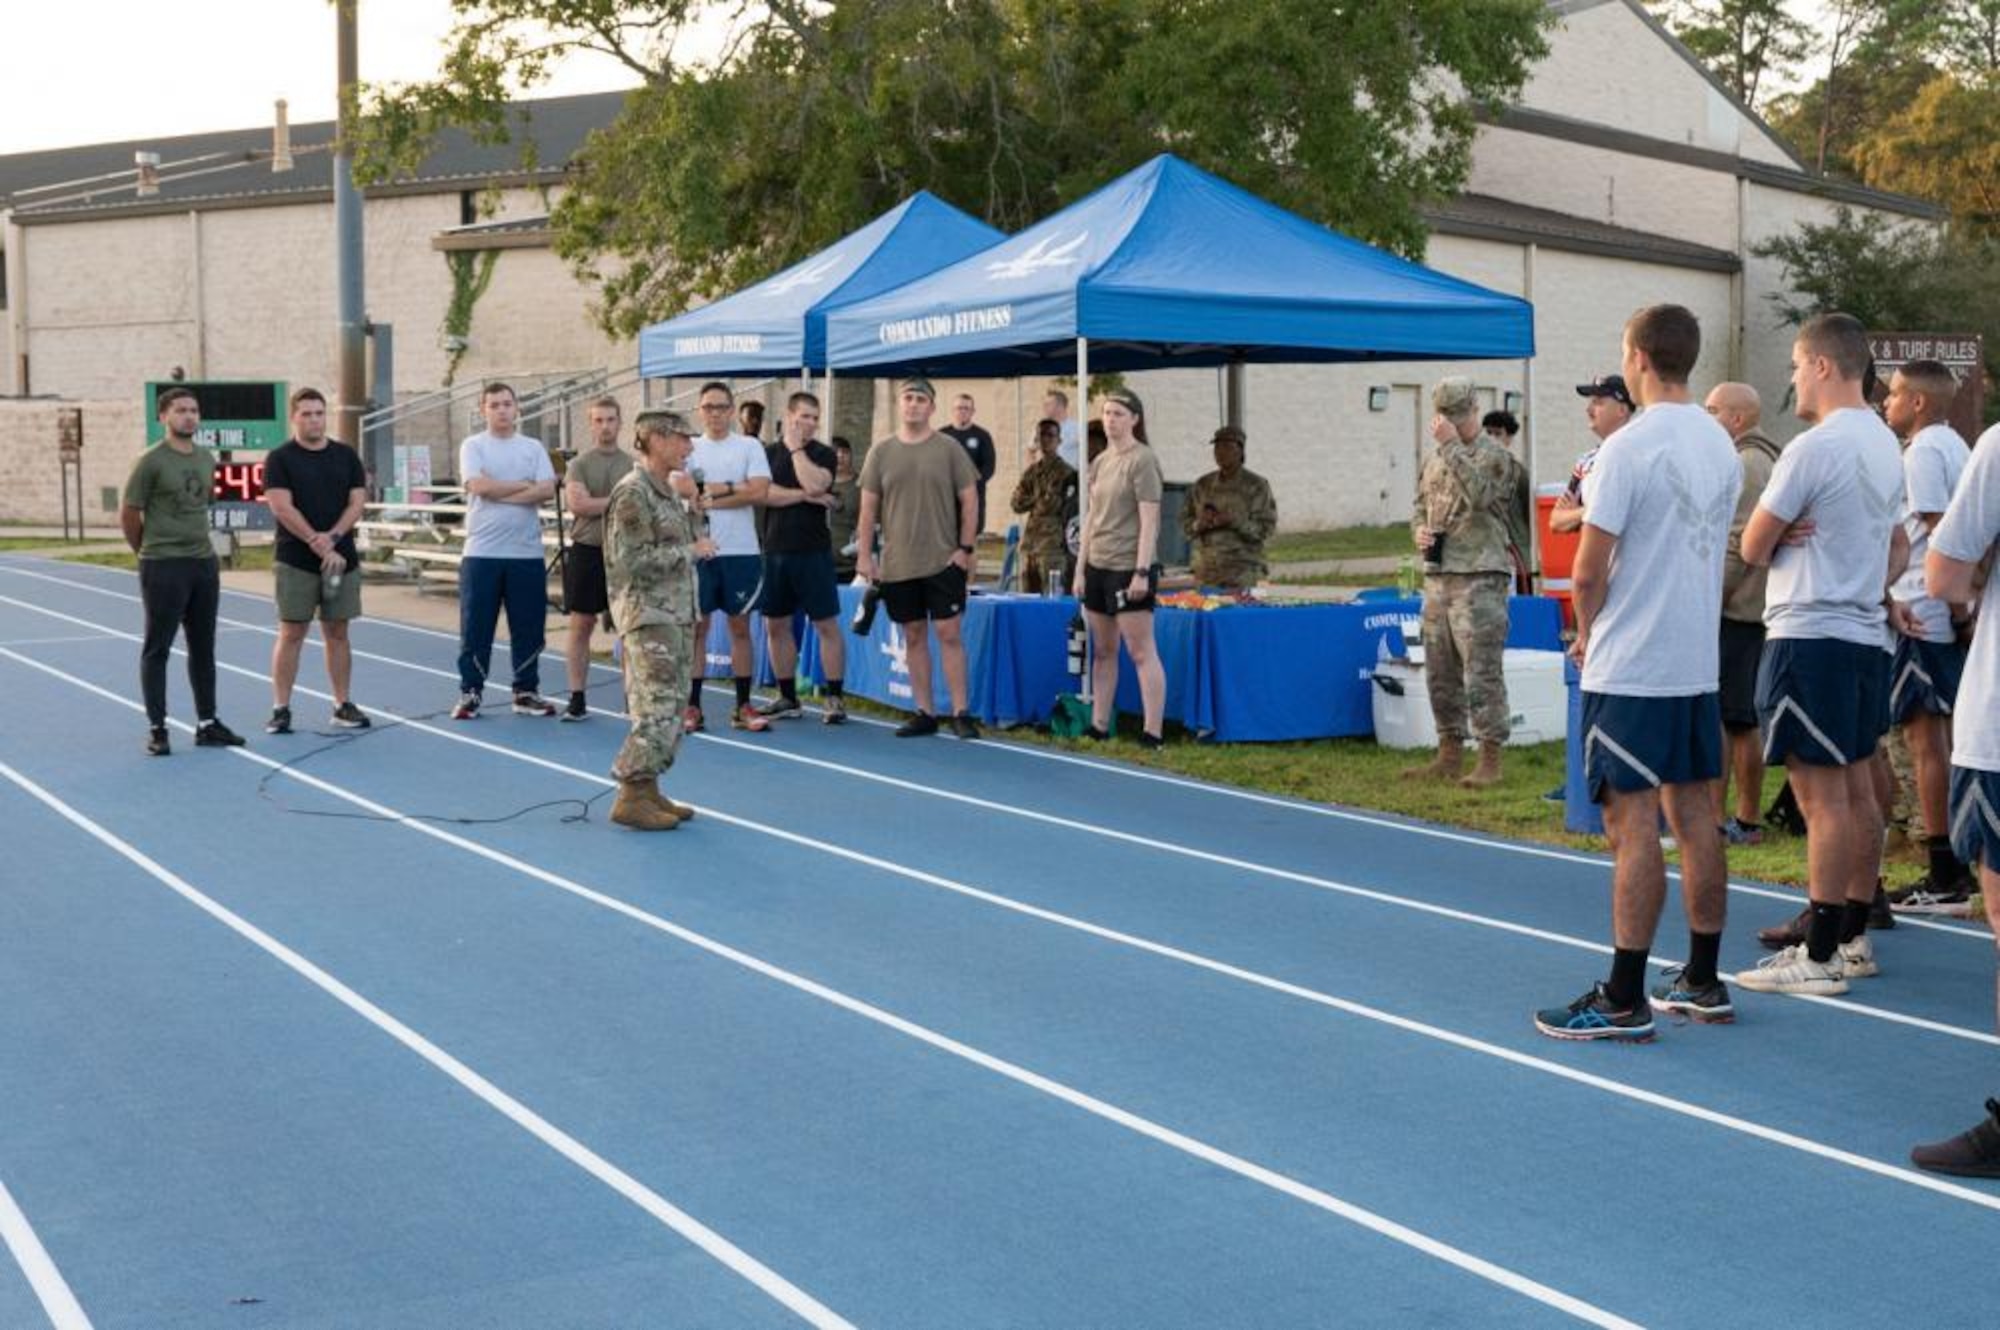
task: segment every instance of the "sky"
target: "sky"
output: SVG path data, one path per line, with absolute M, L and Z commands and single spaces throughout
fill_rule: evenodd
M 330 0 L 85 0 L 7 0 L 3 36 L 8 58 L 0 82 L 0 155 L 55 147 L 269 125 L 275 99 L 286 98 L 293 124 L 332 118 L 335 104 L 335 19 Z M 360 77 L 373 82 L 412 81 L 435 75 L 452 15 L 450 0 L 359 0 Z M 534 96 L 562 95 L 633 86 L 632 73 L 607 57 L 585 56 L 568 62 Z

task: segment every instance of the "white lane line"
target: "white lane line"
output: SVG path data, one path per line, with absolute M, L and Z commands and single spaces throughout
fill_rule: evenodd
M 1601 955 L 1614 950 L 1608 944 L 1310 875 L 1137 837 L 1114 830 L 969 799 L 995 811 L 1015 813 L 1082 832 L 1189 857 L 1339 895 L 1344 895 Z M 1843 998 L 1795 994 L 1779 996 L 1966 1041 L 2000 1048 L 2000 1036 Z M 600 775 L 366 705 L 361 709 L 430 735 L 610 787 L 615 783 Z M 850 773 L 854 776 L 949 798 L 967 798 L 868 771 L 700 733 L 695 738 Z M 900 873 L 903 866 L 824 841 L 797 838 L 771 827 L 717 813 L 717 819 L 745 829 L 792 840 L 824 853 Z M 55 618 L 90 626 L 139 642 L 140 637 L 0 594 L 0 602 Z M 268 683 L 268 675 L 220 661 L 218 669 Z M 1648 963 L 1662 969 L 1681 963 L 1670 955 L 1654 954 Z M 297 684 L 294 692 L 331 701 L 331 695 Z M 909 869 L 917 879 L 937 884 L 946 881 Z M 403 662 L 411 670 L 426 671 L 430 668 Z M 625 714 L 593 708 L 602 714 Z
M 0 646 L 27 647 L 84 643 L 105 643 L 121 640 L 114 635 L 100 631 L 94 634 L 87 634 L 15 639 L 0 639 Z
M 470 1067 L 303 956 L 222 905 L 143 852 L 0 759 L 0 774 L 45 806 L 351 1010 L 566 1159 L 632 1203 L 813 1326 L 851 1328 L 851 1324 L 732 1243 L 512 1097 Z M 192 726 L 171 722 L 191 732 Z
M 395 809 L 242 748 L 226 751 L 403 826 L 640 923 L 726 961 L 1070 1105 L 1147 1138 L 1300 1201 L 1506 1289 L 1598 1326 L 1633 1327 L 1635 1323 L 1355 1204 L 950 1037 L 533 864 L 407 817 Z M 570 1144 L 566 1157 L 586 1157 L 648 1198 L 654 1195 L 597 1157 L 360 996 L 0 761 L 1 774 L 204 910 L 322 988 L 509 1115 L 553 1145 L 555 1137 Z M 142 706 L 51 666 L 0 647 L 0 655 L 134 710 Z M 827 1311 L 825 1325 L 846 1325 Z
M 1889 1179 L 2000 1212 L 2000 1197 L 1824 1144 L 1802 1136 L 1594 1074 L 1189 951 L 1021 901 L 921 870 L 705 808 L 702 817 L 781 840 L 1087 935 L 1570 1082 Z M 676 937 L 690 937 L 678 925 L 553 873 L 422 823 L 409 821 L 339 786 L 240 748 L 229 752 L 349 802 L 396 818 L 412 829 L 433 836 Z M 0 648 L 0 654 L 135 711 L 142 706 L 46 664 Z M 609 787 L 614 781 L 541 758 L 525 758 L 533 764 Z M 506 756 L 511 750 L 419 725 L 433 733 Z M 759 961 L 750 967 L 766 973 Z
M 1080 757 L 1028 745 L 989 740 L 980 746 L 986 750 L 1011 753 L 1080 767 L 1090 770 L 1312 815 L 1364 824 L 1455 843 L 1581 865 L 1608 872 L 1612 863 L 1603 857 L 1463 833 L 1320 804 L 1311 804 L 1229 786 L 1212 784 L 1131 766 Z M 1990 943 L 1994 936 L 1988 931 L 1928 919 L 1903 917 L 1898 926 L 1955 934 Z M 456 672 L 355 648 L 355 656 L 456 682 Z M 1 570 L 135 603 L 135 596 L 71 580 L 0 566 Z M 1801 894 L 1772 887 L 1730 881 L 1727 889 L 1737 894 L 1796 903 Z M 367 621 L 453 641 L 455 637 L 435 630 L 380 619 Z M 222 622 L 275 636 L 275 630 L 236 619 Z M 591 710 L 613 717 L 628 718 L 622 711 L 594 705 Z M 887 728 L 891 723 L 853 716 L 849 721 Z M 593 662 L 591 668 L 617 676 L 620 672 Z M 717 742 L 717 737 L 703 733 L 690 737 Z M 1002 811 L 1015 811 L 1007 804 L 986 805 Z M 943 793 L 927 787 L 916 786 L 925 793 Z M 1668 869 L 1669 877 L 1678 878 L 1678 869 Z M 231 592 L 255 600 L 251 593 Z M 503 685 L 488 683 L 487 688 L 501 689 Z
M 22 1270 L 55 1330 L 91 1330 L 91 1322 L 23 1212 L 4 1183 L 0 1180 L 0 1237 Z

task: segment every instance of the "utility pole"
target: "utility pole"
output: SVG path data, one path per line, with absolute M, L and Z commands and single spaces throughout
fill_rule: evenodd
M 338 388 L 337 438 L 360 448 L 360 419 L 366 407 L 365 335 L 362 201 L 352 178 L 352 122 L 358 77 L 357 0 L 335 0 L 337 31 L 337 140 L 334 159 L 334 195 L 336 228 Z M 363 458 L 364 462 L 375 460 L 375 484 L 386 483 L 387 476 L 378 459 Z

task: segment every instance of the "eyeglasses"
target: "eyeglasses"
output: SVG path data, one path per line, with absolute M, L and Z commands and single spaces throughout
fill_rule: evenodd
M 729 411 L 733 404 L 726 402 L 705 402 L 699 404 L 699 409 L 703 411 Z

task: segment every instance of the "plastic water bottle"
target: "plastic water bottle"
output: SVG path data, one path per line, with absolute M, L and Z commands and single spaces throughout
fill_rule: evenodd
M 1080 610 L 1070 620 L 1067 637 L 1067 672 L 1074 677 L 1082 678 L 1087 641 L 1085 621 Z
M 1415 596 L 1418 586 L 1418 574 L 1413 556 L 1406 555 L 1401 558 L 1398 568 L 1398 587 L 1401 595 L 1406 598 Z
M 344 566 L 323 572 L 322 580 L 323 586 L 323 597 L 328 600 L 335 598 L 339 593 L 344 579 Z

